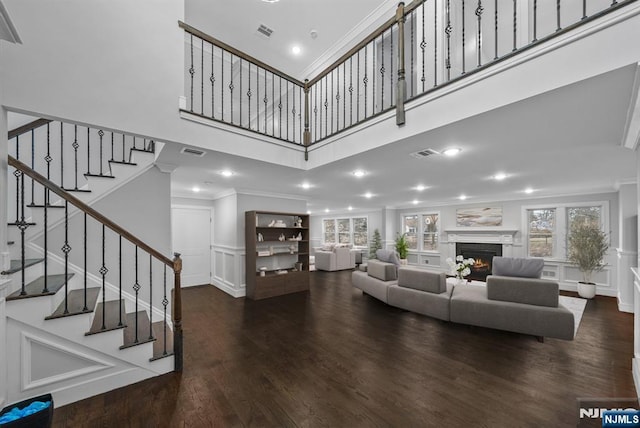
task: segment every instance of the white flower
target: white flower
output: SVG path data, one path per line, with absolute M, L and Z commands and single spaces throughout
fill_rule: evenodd
M 456 261 L 461 262 L 465 259 L 463 257 L 462 255 L 458 255 L 457 257 L 456 255 Z
M 468 258 L 466 262 L 467 265 L 471 265 L 475 264 L 475 260 L 472 258 Z
M 466 267 L 462 272 L 462 275 L 465 276 L 469 275 L 471 272 L 470 268 Z

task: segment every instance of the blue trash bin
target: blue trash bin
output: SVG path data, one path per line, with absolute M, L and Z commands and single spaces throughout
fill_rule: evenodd
M 0 423 L 0 428 L 50 428 L 52 425 L 54 404 L 51 394 L 46 394 L 41 396 L 36 397 L 17 403 L 7 406 L 0 411 L 0 418 L 9 413 L 15 408 L 22 410 L 30 406 L 32 403 L 37 402 L 49 403 L 48 407 L 42 409 L 36 412 L 5 423 Z

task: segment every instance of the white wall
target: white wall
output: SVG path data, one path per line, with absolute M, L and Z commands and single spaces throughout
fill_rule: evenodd
M 634 312 L 633 303 L 634 298 L 633 285 L 634 278 L 631 268 L 638 266 L 637 262 L 638 254 L 638 210 L 637 185 L 635 183 L 621 185 L 619 191 L 618 229 L 619 245 L 615 249 L 618 274 L 618 306 L 620 311 L 630 312 Z

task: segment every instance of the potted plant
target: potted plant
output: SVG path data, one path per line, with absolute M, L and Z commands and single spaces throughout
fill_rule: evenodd
M 406 234 L 398 234 L 395 243 L 395 248 L 400 258 L 401 264 L 407 264 L 408 245 L 406 238 Z
M 591 281 L 592 273 L 600 271 L 605 267 L 604 258 L 609 246 L 606 234 L 602 231 L 598 225 L 574 220 L 568 238 L 568 259 L 572 264 L 576 265 L 582 274 L 583 281 L 579 281 L 577 287 L 579 295 L 584 298 L 590 299 L 594 297 L 596 293 L 596 284 Z
M 382 245 L 381 236 L 379 230 L 376 228 L 374 231 L 371 244 L 370 247 L 369 258 L 371 259 L 375 259 L 377 250 L 382 249 Z

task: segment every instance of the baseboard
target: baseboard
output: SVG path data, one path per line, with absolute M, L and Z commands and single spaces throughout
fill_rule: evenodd
M 634 307 L 633 303 L 625 303 L 621 302 L 620 295 L 618 292 L 617 300 L 618 304 L 618 308 L 620 312 L 630 313 L 634 313 Z
M 243 287 L 239 290 L 233 288 L 226 284 L 220 282 L 215 279 L 212 278 L 211 283 L 213 285 L 217 288 L 221 290 L 235 298 L 245 297 L 246 295 L 246 289 L 247 288 Z
M 640 398 L 640 362 L 638 358 L 633 358 L 632 363 L 632 371 L 634 383 L 636 391 L 636 395 Z

